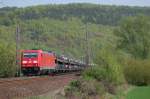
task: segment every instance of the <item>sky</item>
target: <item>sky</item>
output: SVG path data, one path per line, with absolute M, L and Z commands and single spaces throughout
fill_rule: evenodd
M 75 3 L 91 3 L 98 4 L 113 5 L 121 5 L 136 6 L 146 6 L 150 7 L 150 0 L 0 0 L 0 7 L 7 7 L 5 6 L 14 7 L 25 7 L 34 5 L 38 5 L 51 4 L 60 4 Z

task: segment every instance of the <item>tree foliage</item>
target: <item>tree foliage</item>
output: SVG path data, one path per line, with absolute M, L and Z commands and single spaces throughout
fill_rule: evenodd
M 124 72 L 126 80 L 131 84 L 143 86 L 144 85 L 150 85 L 150 64 L 149 59 L 142 60 L 138 59 L 127 59 L 125 60 L 126 64 L 124 67 Z
M 15 52 L 14 54 L 15 50 L 14 45 L 12 44 L 8 44 L 3 42 L 3 44 L 1 41 L 0 46 L 0 77 L 6 77 L 15 76 L 17 68 L 16 66 L 15 57 Z
M 136 58 L 140 58 L 144 59 L 149 57 L 150 47 L 150 18 L 142 15 L 135 17 L 130 17 L 126 18 L 123 20 L 122 21 L 120 26 L 115 32 L 115 34 L 119 37 L 118 46 L 120 48 L 129 53 L 134 57 Z
M 123 68 L 120 63 L 119 63 L 117 58 L 118 58 L 117 54 L 118 55 L 117 51 L 114 51 L 114 49 L 110 49 L 110 47 L 108 47 L 100 49 L 96 55 L 95 63 L 98 64 L 99 68 L 103 70 L 105 70 L 105 78 L 102 79 L 105 79 L 110 82 L 115 84 L 119 84 L 124 82 Z
M 10 7 L 1 8 L 0 11 L 1 16 L 0 19 L 2 19 L 2 22 L 1 20 L 0 24 L 8 26 L 16 22 L 15 19 L 19 19 L 23 21 L 26 20 L 31 20 L 36 19 L 47 18 L 51 19 L 52 18 L 58 20 L 66 20 L 69 18 L 73 17 L 81 19 L 84 23 L 88 22 L 89 23 L 101 24 L 106 25 L 117 25 L 120 20 L 122 17 L 131 16 L 135 16 L 138 14 L 142 14 L 149 15 L 150 9 L 149 7 L 138 7 L 120 6 L 108 6 L 92 4 L 63 4 L 61 5 L 48 5 L 31 7 L 23 8 L 8 8 Z

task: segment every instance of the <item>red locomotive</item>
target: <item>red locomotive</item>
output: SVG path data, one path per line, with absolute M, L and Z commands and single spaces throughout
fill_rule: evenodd
M 52 52 L 45 51 L 41 50 L 23 50 L 21 54 L 21 70 L 24 75 L 33 74 L 39 75 L 40 74 L 47 74 L 49 73 L 67 71 L 79 70 L 83 69 L 85 65 L 82 62 L 78 62 L 76 61 L 63 56 L 59 56 Z

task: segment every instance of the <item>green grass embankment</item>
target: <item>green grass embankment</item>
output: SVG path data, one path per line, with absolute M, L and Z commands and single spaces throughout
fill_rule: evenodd
M 146 86 L 144 87 L 137 87 L 132 90 L 128 92 L 126 99 L 150 99 L 150 86 Z

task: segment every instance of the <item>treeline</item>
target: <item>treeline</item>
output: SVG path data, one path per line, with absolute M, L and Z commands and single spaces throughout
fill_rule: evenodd
M 5 25 L 9 25 L 14 23 L 17 21 L 14 19 L 19 19 L 22 21 L 34 19 L 48 18 L 50 19 L 52 18 L 58 20 L 66 20 L 69 18 L 74 17 L 80 19 L 85 23 L 86 22 L 98 24 L 109 25 L 117 25 L 120 19 L 124 17 L 131 16 L 135 16 L 139 14 L 149 15 L 150 9 L 149 7 L 138 7 L 120 6 L 111 6 L 91 4 L 65 4 L 61 5 L 53 5 L 39 6 L 23 8 L 8 8 L 8 7 L 0 9 L 0 15 L 1 15 L 0 19 L 2 20 L 0 23 L 1 24 Z

